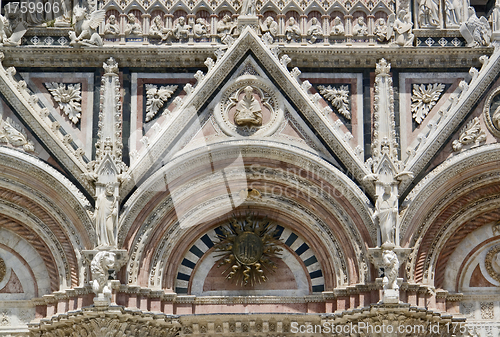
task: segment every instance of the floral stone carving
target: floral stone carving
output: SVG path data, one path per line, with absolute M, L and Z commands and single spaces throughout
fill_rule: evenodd
M 460 151 L 463 147 L 463 145 L 467 145 L 477 143 L 486 142 L 486 136 L 485 132 L 481 128 L 479 118 L 475 117 L 462 129 L 458 140 L 453 140 L 452 146 L 454 151 Z
M 416 123 L 421 124 L 431 109 L 434 107 L 441 96 L 445 88 L 444 84 L 435 83 L 433 84 L 428 84 L 427 86 L 424 84 L 413 84 L 413 93 L 411 97 L 412 102 L 411 106 L 411 110 L 413 114 L 413 117 Z
M 30 140 L 27 139 L 27 135 L 25 131 L 21 126 L 9 117 L 7 117 L 5 121 L 0 119 L 0 143 L 6 143 L 11 145 L 15 147 L 22 147 L 24 151 L 30 152 L 34 152 L 34 143 Z
M 255 219 L 251 216 L 247 216 L 245 219 L 239 220 L 232 218 L 229 225 L 220 227 L 222 234 L 218 234 L 219 242 L 214 246 L 217 251 L 222 252 L 222 256 L 218 262 L 218 267 L 227 266 L 223 272 L 228 280 L 235 282 L 237 284 L 246 286 L 267 281 L 264 270 L 272 270 L 277 268 L 271 258 L 276 258 L 282 249 L 278 246 L 279 242 L 276 238 L 275 233 L 275 227 L 268 221 Z
M 68 84 L 60 83 L 50 82 L 45 84 L 46 87 L 51 94 L 54 99 L 58 104 L 60 108 L 73 124 L 77 124 L 81 117 L 81 86 L 79 83 L 75 84 Z
M 330 101 L 332 105 L 336 108 L 338 112 L 346 118 L 351 120 L 351 115 L 349 107 L 350 102 L 349 99 L 349 89 L 347 85 L 342 85 L 339 87 L 333 87 L 329 85 L 328 87 L 322 86 L 318 86 L 321 95 L 329 101 Z
M 147 98 L 146 105 L 146 114 L 145 121 L 147 122 L 154 118 L 158 111 L 162 108 L 164 104 L 171 96 L 177 88 L 177 85 L 161 86 L 159 89 L 157 85 L 151 84 L 146 84 L 146 94 Z

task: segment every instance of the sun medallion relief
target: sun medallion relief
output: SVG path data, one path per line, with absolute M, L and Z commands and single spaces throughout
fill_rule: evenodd
M 222 234 L 218 234 L 219 241 L 215 246 L 216 251 L 221 252 L 217 267 L 225 267 L 222 273 L 230 281 L 240 285 L 246 286 L 267 281 L 266 273 L 276 270 L 276 264 L 269 258 L 278 257 L 281 250 L 279 246 L 279 241 L 276 237 L 275 232 L 276 228 L 269 221 L 254 219 L 251 215 L 245 218 L 240 220 L 232 218 L 227 226 L 221 227 Z
M 223 91 L 221 98 L 214 111 L 215 118 L 222 131 L 229 136 L 265 136 L 270 135 L 277 130 L 284 117 L 283 100 L 281 96 L 271 83 L 267 80 L 261 77 L 252 75 L 244 75 L 239 77 Z

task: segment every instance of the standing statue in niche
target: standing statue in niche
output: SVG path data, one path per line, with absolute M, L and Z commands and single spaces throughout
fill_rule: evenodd
M 378 196 L 376 203 L 376 210 L 373 216 L 378 219 L 381 237 L 381 247 L 387 247 L 394 246 L 395 242 L 395 231 L 397 222 L 398 208 L 398 202 L 397 197 L 392 191 L 391 185 L 384 185 L 384 193 Z
M 418 17 L 420 27 L 425 28 L 434 28 L 438 27 L 440 22 L 439 17 L 439 9 L 438 2 L 434 0 L 419 0 L 418 3 L 419 4 Z
M 288 24 L 285 30 L 286 39 L 290 42 L 290 41 L 295 40 L 300 38 L 301 34 L 299 25 L 295 21 L 294 17 L 290 17 L 288 21 Z
M 243 3 L 242 3 L 240 15 L 245 16 L 256 16 L 256 3 L 255 5 L 256 0 L 243 0 Z
M 317 18 L 314 16 L 311 20 L 311 25 L 308 30 L 307 33 L 308 37 L 310 37 L 309 43 L 315 43 L 317 39 L 321 37 L 323 33 L 323 31 L 319 22 Z
M 234 120 L 236 125 L 241 126 L 262 126 L 262 112 L 261 107 L 259 103 L 255 98 L 253 94 L 254 89 L 250 86 L 244 87 L 244 94 L 243 98 L 239 100 L 236 106 L 236 112 L 234 116 Z
M 118 214 L 118 199 L 114 194 L 114 184 L 108 183 L 105 188 L 97 198 L 96 202 L 95 211 L 93 218 L 97 233 L 98 247 L 117 247 L 116 234 Z
M 470 6 L 468 9 L 468 13 L 469 17 L 466 22 L 462 23 L 460 27 L 460 32 L 466 41 L 468 47 L 472 47 L 489 46 L 490 44 L 492 32 L 488 21 L 483 15 L 480 19 L 477 16 L 474 8 Z
M 460 0 L 445 0 L 445 4 L 446 22 L 447 27 L 457 27 L 460 25 L 461 21 L 461 4 Z
M 390 250 L 384 250 L 382 253 L 383 264 L 384 268 L 384 276 L 382 281 L 384 290 L 391 289 L 396 290 L 400 288 L 397 283 L 398 273 L 400 264 L 397 255 L 394 251 Z
M 493 32 L 499 33 L 500 31 L 500 0 L 496 0 L 495 7 L 494 7 L 492 12 L 491 17 Z

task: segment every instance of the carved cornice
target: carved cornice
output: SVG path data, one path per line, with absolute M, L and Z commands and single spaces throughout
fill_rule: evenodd
M 112 55 L 122 67 L 149 67 L 153 68 L 178 67 L 188 67 L 205 68 L 204 61 L 209 57 L 213 57 L 214 53 L 222 45 L 186 45 L 140 46 L 123 46 L 119 45 L 96 48 L 82 48 L 78 49 L 54 47 L 2 47 L 6 55 L 4 66 L 27 67 L 46 67 L 50 68 L 71 67 L 101 67 L 102 63 Z M 281 48 L 282 52 L 288 54 L 291 59 L 290 67 L 312 68 L 323 67 L 348 68 L 375 68 L 376 61 L 384 56 L 393 67 L 418 68 L 460 68 L 474 66 L 480 66 L 478 59 L 482 54 L 491 55 L 493 48 L 402 48 L 387 46 L 360 47 L 354 46 L 323 46 L 319 45 L 295 46 L 286 45 Z

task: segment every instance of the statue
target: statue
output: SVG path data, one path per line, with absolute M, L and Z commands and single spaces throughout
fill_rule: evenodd
M 268 16 L 261 25 L 261 31 L 263 35 L 263 40 L 268 42 L 269 43 L 273 43 L 275 38 L 278 34 L 278 25 L 276 21 L 270 16 Z
M 397 197 L 391 190 L 391 185 L 387 184 L 384 187 L 384 193 L 378 196 L 376 203 L 376 210 L 373 217 L 378 218 L 378 221 L 380 230 L 381 240 L 381 247 L 395 245 L 395 231 L 397 222 L 398 210 L 398 202 Z
M 287 41 L 295 40 L 300 38 L 301 34 L 299 26 L 296 22 L 294 18 L 295 17 L 290 17 L 288 21 L 288 24 L 286 28 L 285 33 Z
M 173 33 L 177 39 L 181 40 L 190 38 L 189 37 L 189 35 L 191 28 L 192 27 L 185 22 L 185 18 L 183 16 L 179 17 L 179 18 L 177 23 L 173 30 Z
M 75 11 L 75 18 L 74 31 L 69 32 L 70 41 L 70 45 L 75 47 L 84 46 L 102 46 L 103 44 L 102 40 L 97 31 L 98 26 L 103 22 L 105 15 L 105 10 L 99 10 L 95 11 L 89 15 L 87 13 L 87 9 L 80 7 L 76 7 L 74 13 Z
M 308 37 L 310 37 L 309 43 L 315 43 L 317 39 L 321 37 L 323 33 L 323 31 L 320 24 L 319 23 L 318 19 L 314 16 L 311 20 L 311 25 L 308 30 L 307 33 Z
M 500 0 L 496 0 L 495 7 L 494 7 L 491 15 L 492 27 L 494 32 L 500 32 Z
M 208 35 L 209 31 L 209 27 L 206 21 L 202 18 L 198 18 L 193 28 L 193 33 L 195 38 L 200 38 L 205 37 Z
M 108 183 L 103 191 L 98 196 L 96 202 L 95 211 L 93 217 L 97 234 L 98 243 L 98 247 L 116 247 L 116 236 L 115 232 L 117 228 L 118 208 L 118 199 L 114 194 L 114 186 L 112 183 Z
M 262 126 L 262 114 L 261 107 L 259 103 L 255 98 L 253 94 L 254 89 L 250 86 L 244 87 L 244 94 L 243 98 L 239 100 L 236 106 L 236 112 L 234 116 L 234 120 L 236 125 L 241 126 Z
M 140 24 L 134 14 L 132 12 L 128 14 L 127 18 L 128 22 L 125 30 L 125 34 L 126 36 L 137 35 L 141 35 L 142 33 L 142 29 Z
M 116 19 L 114 15 L 110 15 L 104 29 L 104 34 L 107 35 L 119 35 L 120 31 L 119 25 L 116 23 Z
M 161 41 L 164 41 L 173 36 L 172 30 L 164 28 L 162 20 L 160 15 L 157 15 L 152 21 L 150 26 L 149 35 L 153 38 L 161 38 Z
M 375 25 L 374 34 L 379 42 L 384 42 L 390 39 L 390 35 L 388 38 L 388 31 L 389 29 L 387 25 L 385 20 L 382 18 L 380 18 L 375 21 Z
M 365 22 L 364 21 L 364 17 L 359 17 L 358 16 L 357 21 L 353 28 L 353 35 L 356 36 L 363 37 L 368 35 L 368 28 Z
M 340 17 L 336 16 L 333 21 L 332 24 L 332 29 L 330 33 L 330 35 L 335 36 L 340 36 L 344 35 L 345 29 L 344 30 L 344 25 L 341 20 Z
M 57 16 L 54 25 L 56 27 L 69 27 L 71 23 L 72 15 L 72 1 L 70 0 L 54 0 L 56 1 L 60 1 L 61 11 L 62 11 L 62 15 Z
M 241 16 L 256 16 L 256 7 L 255 0 L 243 0 L 240 13 Z
M 462 8 L 460 0 L 445 0 L 446 26 L 449 27 L 457 27 L 460 25 L 461 21 L 461 10 Z
M 20 11 L 10 11 L 7 9 L 5 9 L 5 16 L 0 15 L 0 45 L 7 46 L 17 46 L 21 44 L 21 40 L 26 32 L 27 28 L 20 15 Z
M 419 26 L 422 28 L 434 28 L 438 27 L 440 22 L 439 19 L 439 10 L 438 3 L 434 0 L 418 0 L 419 7 L 418 14 Z
M 490 43 L 492 34 L 488 20 L 483 16 L 479 19 L 476 14 L 475 9 L 469 5 L 468 12 L 469 18 L 460 27 L 460 32 L 466 41 L 468 47 L 490 46 Z
M 499 131 L 500 129 L 500 107 L 498 107 L 494 112 L 491 118 L 493 124 Z
M 413 24 L 410 20 L 410 14 L 403 10 L 399 10 L 397 19 L 393 22 L 393 28 L 388 35 L 389 40 L 393 32 L 395 36 L 394 44 L 401 46 L 410 47 L 413 45 L 414 35 L 412 32 L 412 28 Z
M 384 290 L 390 289 L 394 290 L 398 290 L 399 288 L 397 281 L 399 270 L 399 266 L 400 264 L 397 255 L 394 251 L 390 250 L 383 250 L 382 255 L 384 270 L 384 276 L 382 281 Z
M 108 285 L 108 281 L 109 271 L 114 269 L 116 258 L 115 253 L 107 251 L 99 251 L 94 257 L 91 262 L 92 284 L 92 288 L 93 292 L 97 295 L 103 294 L 105 298 L 110 299 L 111 297 L 111 290 Z
M 231 34 L 232 35 L 237 26 L 237 24 L 231 20 L 230 16 L 226 14 L 222 19 L 222 20 L 217 23 L 217 31 L 220 37 L 222 42 L 228 45 L 232 44 L 233 39 L 232 38 Z

